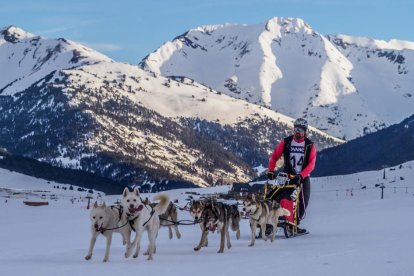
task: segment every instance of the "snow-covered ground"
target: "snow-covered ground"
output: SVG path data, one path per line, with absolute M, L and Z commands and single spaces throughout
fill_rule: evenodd
M 209 246 L 198 252 L 193 252 L 193 247 L 199 242 L 200 234 L 199 226 L 180 226 L 182 238 L 169 240 L 167 228 L 161 228 L 157 242 L 157 252 L 152 262 L 141 255 L 136 259 L 125 259 L 120 235 L 115 233 L 109 263 L 103 263 L 105 239 L 100 235 L 91 261 L 84 260 L 88 248 L 90 235 L 89 210 L 85 209 L 86 202 L 78 201 L 79 196 L 85 196 L 86 192 L 52 189 L 57 184 L 24 176 L 0 169 L 0 188 L 32 190 L 51 190 L 51 194 L 66 194 L 57 200 L 49 200 L 49 206 L 30 207 L 23 204 L 26 195 L 3 197 L 9 194 L 0 189 L 0 251 L 0 275 L 126 275 L 130 273 L 136 275 L 298 275 L 414 275 L 414 241 L 412 237 L 414 205 L 414 161 L 392 168 L 386 168 L 386 179 L 383 179 L 383 171 L 367 172 L 357 174 L 313 179 L 311 200 L 303 226 L 310 231 L 309 235 L 291 239 L 278 238 L 274 243 L 258 240 L 253 248 L 249 247 L 249 228 L 247 219 L 241 221 L 241 239 L 236 241 L 234 232 L 230 232 L 233 247 L 222 254 L 216 254 L 219 246 L 219 234 L 209 234 Z M 183 206 L 188 195 L 183 190 L 168 191 L 171 199 L 179 199 L 178 205 Z M 211 193 L 228 190 L 229 186 L 196 190 L 200 193 Z M 381 190 L 374 185 L 379 183 L 385 183 L 384 200 L 380 200 Z M 103 196 L 106 202 L 112 204 L 121 196 Z M 179 219 L 190 219 L 189 214 L 179 210 Z M 144 234 L 141 252 L 145 250 L 148 243 Z M 34 195 L 28 195 L 28 199 L 41 200 Z M 69 200 L 74 196 L 74 204 Z

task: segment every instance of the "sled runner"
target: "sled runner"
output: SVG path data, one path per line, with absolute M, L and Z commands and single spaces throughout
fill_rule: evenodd
M 276 200 L 280 196 L 282 192 L 286 195 L 286 194 L 290 194 L 290 198 L 284 197 L 280 199 L 280 206 L 290 211 L 290 216 L 284 216 L 284 219 L 279 221 L 278 227 L 282 227 L 285 238 L 289 238 L 304 235 L 310 232 L 298 232 L 298 209 L 300 197 L 301 185 L 297 186 L 294 184 L 290 184 L 290 180 L 295 176 L 283 172 L 279 172 L 275 180 L 267 181 L 264 188 L 264 200 Z

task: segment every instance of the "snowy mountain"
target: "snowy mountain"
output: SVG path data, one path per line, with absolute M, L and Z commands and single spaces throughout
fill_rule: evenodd
M 146 191 L 188 186 L 194 184 L 201 186 L 233 182 L 246 182 L 254 176 L 253 167 L 266 164 L 268 157 L 276 142 L 290 132 L 293 119 L 263 107 L 222 94 L 185 77 L 166 78 L 154 73 L 142 70 L 137 66 L 116 62 L 95 51 L 76 43 L 63 39 L 47 39 L 27 33 L 15 26 L 0 30 L 0 68 L 9 68 L 8 72 L 0 76 L 0 146 L 6 148 L 8 152 L 33 158 L 58 166 L 84 170 L 123 183 L 142 186 Z M 339 144 L 343 142 L 311 127 L 310 135 L 320 149 Z
M 325 36 L 315 31 L 301 19 L 276 17 L 258 25 L 225 25 L 203 26 L 191 30 L 166 43 L 141 61 L 140 66 L 144 69 L 165 76 L 186 76 L 232 97 L 268 107 L 290 117 L 306 117 L 310 124 L 334 136 L 349 140 L 366 134 L 396 123 L 413 114 L 414 106 L 414 42 L 393 40 L 389 42 L 340 35 L 334 36 Z
M 111 59 L 91 49 L 77 43 L 62 38 L 56 39 L 49 39 L 34 35 L 14 26 L 11 26 L 6 28 L 0 29 L 0 64 L 1 68 L 7 68 L 7 70 L 2 70 L 0 81 L 0 92 L 1 96 L 12 95 L 17 92 L 21 92 L 53 71 L 72 68 L 88 64 L 92 64 L 105 61 L 110 63 Z

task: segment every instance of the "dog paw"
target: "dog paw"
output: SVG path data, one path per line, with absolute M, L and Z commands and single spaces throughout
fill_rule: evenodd
M 86 257 L 85 255 L 85 260 L 90 260 L 92 256 L 93 255 L 87 255 Z
M 180 233 L 176 233 L 178 234 L 176 235 L 179 240 L 181 238 L 181 234 Z
M 104 258 L 103 261 L 104 262 L 108 262 L 108 258 Z
M 230 249 L 231 247 L 231 245 L 227 245 L 227 248 Z
M 133 256 L 133 258 L 137 258 L 138 257 L 138 253 L 135 253 Z M 145 255 L 145 254 L 144 253 L 144 255 Z
M 124 258 L 129 258 L 131 254 L 130 252 L 125 252 L 124 256 L 126 257 Z
M 254 243 L 252 243 L 247 246 L 252 247 L 254 246 Z
M 200 249 L 200 247 L 196 247 L 195 246 L 194 251 L 199 251 Z
M 216 253 L 224 253 L 224 250 L 220 250 Z
M 152 255 L 149 255 L 147 259 L 148 260 L 153 260 L 153 259 Z

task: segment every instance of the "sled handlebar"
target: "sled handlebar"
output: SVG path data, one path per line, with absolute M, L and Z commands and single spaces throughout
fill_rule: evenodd
M 294 178 L 295 176 L 296 175 L 286 173 L 284 172 L 279 172 L 275 178 L 275 179 L 268 181 L 267 184 L 269 184 L 279 186 L 286 186 L 290 184 L 290 180 Z

